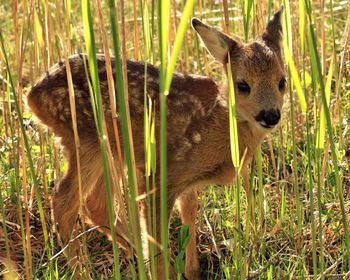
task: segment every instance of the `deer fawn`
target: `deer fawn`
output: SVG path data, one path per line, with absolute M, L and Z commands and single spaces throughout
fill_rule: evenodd
M 185 275 L 187 279 L 200 279 L 200 268 L 196 250 L 195 220 L 197 213 L 197 197 L 196 188 L 212 184 L 231 184 L 236 174 L 231 161 L 227 86 L 219 87 L 211 78 L 192 75 L 174 74 L 170 93 L 167 100 L 168 112 L 168 210 L 169 216 L 177 199 L 179 203 L 179 209 L 182 222 L 190 225 L 191 240 L 186 250 L 186 270 Z M 248 166 L 257 147 L 268 133 L 274 129 L 280 119 L 286 85 L 285 71 L 281 50 L 282 30 L 280 9 L 268 24 L 266 29 L 260 38 L 248 44 L 244 44 L 203 23 L 197 19 L 192 19 L 192 25 L 201 38 L 211 55 L 222 64 L 227 75 L 228 56 L 230 58 L 235 91 L 240 155 L 246 154 L 244 165 Z M 51 128 L 57 136 L 61 137 L 69 163 L 68 171 L 55 189 L 53 197 L 53 207 L 54 219 L 63 243 L 68 241 L 76 220 L 79 208 L 76 157 L 65 64 L 59 63 L 52 67 L 34 86 L 28 96 L 29 106 L 42 122 Z M 80 141 L 81 176 L 86 213 L 91 223 L 97 225 L 109 225 L 104 191 L 103 168 L 101 162 L 100 148 L 93 116 L 90 100 L 89 88 L 84 66 L 85 55 L 73 55 L 69 60 L 71 68 L 76 101 L 77 122 Z M 138 174 L 144 174 L 143 112 L 144 108 L 144 66 L 141 62 L 127 61 L 129 99 L 136 165 Z M 112 121 L 108 91 L 105 61 L 103 56 L 98 56 L 99 76 L 109 137 L 113 138 Z M 159 128 L 159 110 L 158 106 L 159 88 L 159 73 L 157 68 L 148 65 L 147 82 L 147 93 L 156 106 L 156 128 Z M 144 177 L 138 175 L 139 195 L 145 192 Z M 157 224 L 160 224 L 160 210 L 157 206 Z M 161 260 L 158 269 L 158 275 L 162 276 Z M 112 152 L 116 157 L 116 148 L 112 145 Z M 158 188 L 155 195 L 159 199 Z

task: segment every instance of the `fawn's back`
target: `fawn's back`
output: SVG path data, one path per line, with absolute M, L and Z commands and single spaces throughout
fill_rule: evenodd
M 191 161 L 191 154 L 195 153 L 194 147 L 205 140 L 201 134 L 202 129 L 211 128 L 208 122 L 211 118 L 219 97 L 219 88 L 211 78 L 175 73 L 167 103 L 168 111 L 167 117 L 168 121 L 168 150 L 170 154 L 169 163 L 185 164 Z M 62 144 L 70 151 L 74 151 L 74 138 L 65 63 L 60 62 L 55 65 L 37 81 L 28 96 L 29 105 L 38 118 L 46 125 L 52 128 L 56 135 L 63 138 Z M 71 56 L 69 60 L 72 76 L 76 107 L 77 123 L 79 136 L 84 139 L 88 139 L 92 142 L 97 142 L 97 135 L 91 103 L 86 67 L 88 63 L 86 55 L 80 54 Z M 127 65 L 127 72 L 129 103 L 135 150 L 136 162 L 139 168 L 143 169 L 144 159 L 143 131 L 145 64 L 128 60 Z M 151 99 L 156 112 L 155 122 L 157 136 L 159 132 L 159 70 L 151 65 L 147 65 L 147 98 Z M 98 67 L 103 107 L 110 136 L 112 136 L 112 114 L 108 92 L 106 68 L 104 56 L 98 56 Z M 114 59 L 112 59 L 112 66 L 114 71 Z

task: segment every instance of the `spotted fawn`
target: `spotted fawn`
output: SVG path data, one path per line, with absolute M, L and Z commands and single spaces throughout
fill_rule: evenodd
M 168 219 L 177 200 L 182 223 L 190 225 L 191 240 L 186 249 L 186 268 L 185 275 L 187 279 L 200 279 L 200 268 L 196 248 L 195 220 L 197 215 L 197 189 L 212 184 L 219 185 L 232 183 L 236 175 L 233 167 L 230 150 L 230 136 L 227 82 L 220 86 L 209 77 L 175 73 L 167 101 L 167 176 Z M 227 77 L 227 66 L 230 58 L 235 94 L 240 157 L 244 157 L 244 174 L 258 146 L 267 134 L 273 130 L 280 120 L 284 96 L 286 89 L 286 76 L 282 54 L 282 34 L 281 19 L 282 9 L 280 9 L 269 22 L 262 36 L 250 43 L 245 44 L 196 19 L 192 19 L 192 25 L 209 52 L 223 67 L 223 71 Z M 68 170 L 55 189 L 52 201 L 54 221 L 58 229 L 61 240 L 65 243 L 69 241 L 79 210 L 77 162 L 65 63 L 61 62 L 55 65 L 36 82 L 28 96 L 28 103 L 34 114 L 60 138 L 68 160 Z M 80 139 L 80 157 L 82 188 L 84 199 L 84 214 L 87 218 L 91 225 L 109 226 L 104 186 L 103 167 L 101 163 L 100 145 L 91 105 L 88 80 L 85 69 L 88 60 L 85 55 L 80 54 L 69 57 L 74 90 L 78 132 Z M 127 61 L 127 74 L 130 112 L 139 194 L 145 193 L 144 140 L 144 97 L 145 69 L 143 62 Z M 98 71 L 108 137 L 113 139 L 114 135 L 108 90 L 105 56 L 97 55 Z M 159 144 L 159 69 L 148 64 L 147 78 L 147 96 L 152 99 L 155 109 L 155 122 L 157 142 Z M 157 204 L 157 225 L 160 225 L 160 210 L 159 205 L 160 193 L 158 184 L 155 192 Z M 162 273 L 162 258 L 158 258 L 158 276 Z M 115 141 L 110 141 L 113 155 L 117 157 Z M 146 219 L 145 207 L 140 205 L 141 219 Z M 113 72 L 115 69 L 114 60 L 112 60 Z M 157 169 L 159 169 L 159 158 L 157 158 Z

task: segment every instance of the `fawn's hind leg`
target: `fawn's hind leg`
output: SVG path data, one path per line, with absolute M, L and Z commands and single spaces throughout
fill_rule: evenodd
M 110 238 L 109 220 L 107 203 L 104 182 L 104 174 L 102 173 L 97 180 L 96 185 L 86 199 L 84 206 L 84 213 L 87 219 L 89 224 L 93 226 L 101 226 L 98 230 L 106 234 Z M 113 187 L 110 189 L 113 190 Z M 113 200 L 113 194 L 112 197 Z
M 54 193 L 52 200 L 52 205 L 54 221 L 58 232 L 60 237 L 63 244 L 65 244 L 69 241 L 72 230 L 76 221 L 79 209 L 79 200 L 77 196 L 77 191 L 75 190 L 78 183 L 77 176 L 76 165 L 76 161 L 74 156 L 72 156 L 69 161 L 69 168 L 67 172 L 63 178 L 55 188 Z
M 109 240 L 112 240 L 109 217 L 107 199 L 104 181 L 104 176 L 103 171 L 98 178 L 95 185 L 86 199 L 84 206 L 84 217 L 87 222 L 92 226 L 99 226 L 98 230 L 103 233 L 107 236 Z M 117 236 L 118 244 L 123 251 L 127 257 L 131 258 L 130 251 L 130 247 L 127 241 L 128 236 L 127 225 L 123 223 L 121 218 L 117 217 L 124 214 L 122 213 L 115 212 L 115 219 L 114 223 L 115 231 Z M 116 209 L 115 204 L 115 189 L 118 185 L 111 184 L 111 193 L 112 205 L 113 209 Z M 120 206 L 124 208 L 124 205 Z
M 80 199 L 79 198 L 79 189 L 78 180 L 77 163 L 74 150 L 68 154 L 69 160 L 69 168 L 66 174 L 57 187 L 53 196 L 52 202 L 54 221 L 58 228 L 58 232 L 64 245 L 69 241 L 75 223 L 78 216 Z M 80 152 L 80 174 L 82 189 L 82 200 L 84 201 L 86 197 L 94 187 L 102 169 L 99 145 L 94 142 L 82 142 Z
M 190 280 L 196 279 L 200 279 L 200 266 L 197 252 L 196 241 L 196 233 L 195 222 L 198 210 L 198 195 L 195 189 L 181 195 L 178 199 L 178 206 L 181 218 L 183 224 L 187 224 L 191 228 L 189 228 L 191 236 L 189 243 L 186 248 L 186 262 L 185 277 Z

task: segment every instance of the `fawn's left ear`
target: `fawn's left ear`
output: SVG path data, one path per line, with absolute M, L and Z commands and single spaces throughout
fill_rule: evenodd
M 227 63 L 229 53 L 235 49 L 239 49 L 240 43 L 236 41 L 227 35 L 221 32 L 215 28 L 205 24 L 198 19 L 193 17 L 192 21 L 192 25 L 202 40 L 211 55 L 218 61 L 224 64 Z
M 266 29 L 262 36 L 262 38 L 268 46 L 276 51 L 280 51 L 282 46 L 282 24 L 281 19 L 283 11 L 283 6 L 281 6 L 281 7 L 274 15 L 267 25 Z

